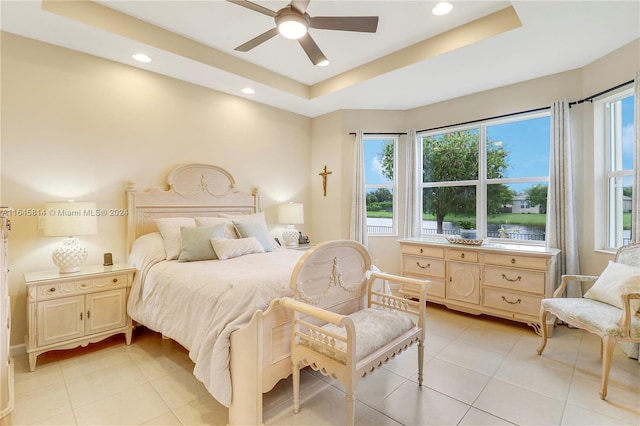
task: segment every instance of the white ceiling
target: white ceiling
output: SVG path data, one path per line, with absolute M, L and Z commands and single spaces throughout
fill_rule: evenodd
M 246 53 L 233 51 L 235 47 L 275 26 L 272 18 L 222 0 L 206 1 L 98 1 L 102 5 L 198 43 L 181 50 L 168 48 L 136 33 L 139 21 L 130 21 L 124 32 L 117 33 L 75 17 L 72 13 L 52 12 L 41 8 L 41 1 L 2 1 L 0 5 L 0 28 L 5 31 L 91 54 L 312 117 L 340 109 L 407 109 L 581 67 L 640 37 L 640 1 L 451 1 L 455 7 L 449 15 L 440 18 L 430 13 L 435 1 L 364 0 L 350 1 L 311 0 L 307 12 L 312 16 L 380 16 L 376 34 L 311 29 L 310 33 L 331 63 L 328 67 L 313 66 L 297 42 L 277 36 Z M 517 28 L 481 36 L 476 40 L 402 63 L 380 70 L 386 56 L 420 42 L 427 43 L 443 33 L 500 11 L 512 6 L 522 24 Z M 314 91 L 333 77 L 350 81 L 330 90 Z M 136 52 L 145 52 L 154 59 L 150 64 L 139 64 L 130 57 Z M 287 5 L 287 1 L 256 1 L 259 4 L 275 11 Z M 252 95 L 245 95 L 239 91 L 248 85 L 257 91 Z M 189 53 L 204 52 L 204 56 L 196 57 Z M 360 71 L 356 79 L 349 71 Z

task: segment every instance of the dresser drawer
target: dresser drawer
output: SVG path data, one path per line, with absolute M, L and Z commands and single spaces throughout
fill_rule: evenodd
M 478 252 L 470 250 L 464 250 L 450 249 L 448 255 L 448 260 L 458 260 L 470 262 L 478 262 Z
M 445 264 L 444 260 L 424 257 L 404 255 L 402 258 L 402 269 L 403 273 L 426 275 L 430 277 L 445 277 Z
M 483 258 L 483 262 L 486 264 L 502 266 L 509 266 L 518 268 L 522 268 L 542 270 L 547 270 L 547 260 L 544 258 L 513 255 L 504 254 L 486 253 Z
M 412 255 L 425 256 L 437 258 L 444 259 L 444 248 L 440 247 L 423 246 L 415 245 L 410 245 L 402 244 L 401 249 L 402 253 Z
M 485 266 L 483 272 L 483 285 L 499 287 L 513 290 L 530 292 L 543 295 L 545 286 L 545 273 L 527 270 L 519 269 L 503 268 L 491 266 Z
M 504 310 L 520 314 L 537 317 L 539 314 L 542 297 L 522 293 L 512 292 L 496 288 L 483 287 L 483 306 Z
M 127 275 L 117 275 L 119 276 L 114 276 L 95 279 L 91 279 L 91 284 L 94 289 L 106 288 L 113 289 L 127 286 L 128 281 L 127 280 Z
M 445 298 L 445 282 L 444 278 L 433 278 L 429 277 L 430 284 L 427 293 L 427 297 L 434 297 Z M 411 298 L 415 298 L 420 297 L 418 293 L 409 287 L 401 286 L 399 290 L 399 293 L 404 296 Z M 426 278 L 422 275 L 418 274 L 405 274 L 405 276 L 415 278 L 422 279 Z
M 119 275 L 115 276 L 91 279 L 87 278 L 80 278 L 73 281 L 45 284 L 41 284 L 35 287 L 35 295 L 30 292 L 28 297 L 32 298 L 35 296 L 35 300 L 41 301 L 76 295 L 84 294 L 89 291 L 94 291 L 104 289 L 115 289 L 125 287 L 128 285 L 127 275 Z

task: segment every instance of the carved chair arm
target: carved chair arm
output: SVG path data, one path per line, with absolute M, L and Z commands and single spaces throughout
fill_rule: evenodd
M 577 281 L 581 282 L 586 281 L 596 281 L 600 276 L 580 275 L 562 275 L 561 279 L 561 283 L 559 287 L 555 290 L 553 294 L 553 298 L 558 298 L 563 297 L 568 281 Z
M 620 327 L 624 333 L 624 337 L 630 337 L 631 317 L 636 314 L 636 312 L 632 312 L 630 303 L 632 299 L 640 299 L 640 292 L 633 292 L 631 293 L 624 294 L 620 297 L 622 297 L 623 307 L 621 319 L 619 323 Z

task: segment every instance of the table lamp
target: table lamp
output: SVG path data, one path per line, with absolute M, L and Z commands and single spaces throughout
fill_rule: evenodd
M 58 237 L 62 236 L 67 237 L 57 249 L 52 253 L 52 260 L 61 273 L 79 272 L 88 255 L 87 250 L 79 244 L 79 240 L 75 236 L 97 234 L 96 204 L 92 202 L 69 202 L 52 202 L 44 204 L 46 215 L 44 219 L 43 234 L 47 236 Z
M 298 245 L 299 231 L 294 226 L 294 224 L 300 224 L 304 223 L 304 219 L 303 204 L 299 203 L 287 203 L 279 206 L 279 223 L 283 224 L 287 224 L 287 228 L 283 231 L 282 236 L 286 247 L 297 247 Z

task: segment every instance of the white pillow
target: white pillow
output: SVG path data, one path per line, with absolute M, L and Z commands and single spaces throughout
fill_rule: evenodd
M 148 233 L 137 238 L 133 244 L 131 251 L 128 258 L 128 262 L 129 266 L 134 267 L 140 271 L 142 271 L 149 264 L 165 260 L 166 256 L 163 239 L 159 232 Z
M 174 217 L 170 218 L 159 218 L 154 220 L 158 229 L 163 238 L 166 255 L 166 260 L 173 260 L 178 259 L 182 247 L 181 238 L 181 227 L 195 227 L 196 225 L 194 218 L 182 217 Z
M 237 238 L 237 235 L 234 227 L 232 223 L 232 219 L 228 218 L 218 217 L 195 217 L 196 226 L 201 227 L 214 226 L 223 223 L 227 224 L 226 225 L 224 234 L 224 238 L 232 239 Z
M 635 292 L 640 292 L 640 268 L 610 261 L 607 267 L 599 277 L 592 287 L 585 293 L 584 297 L 602 302 L 623 309 L 621 295 L 626 293 Z M 631 300 L 631 308 L 632 312 L 637 312 L 640 307 L 640 300 Z
M 219 238 L 211 238 L 211 244 L 219 260 L 226 260 L 248 254 L 257 253 L 264 253 L 264 246 L 254 237 L 250 237 L 246 238 L 233 239 Z

